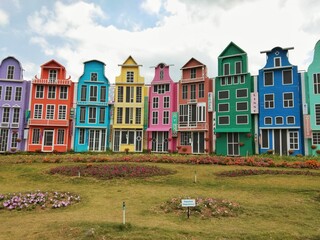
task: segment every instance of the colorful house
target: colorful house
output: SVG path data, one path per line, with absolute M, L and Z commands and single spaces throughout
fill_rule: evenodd
M 147 101 L 148 90 L 144 83 L 144 78 L 139 75 L 139 67 L 140 67 L 130 55 L 125 62 L 121 65 L 121 71 L 120 76 L 116 77 L 115 82 L 114 116 L 113 125 L 113 152 L 122 152 L 126 151 L 133 152 L 142 152 L 144 144 L 144 135 L 143 133 L 147 126 L 147 119 L 143 117 L 148 115 L 144 113 L 147 113 L 148 106 L 147 108 L 148 99 Z
M 253 79 L 248 71 L 248 66 L 247 53 L 240 48 L 235 43 L 231 42 L 218 57 L 218 75 L 215 79 L 215 95 L 216 125 L 214 130 L 216 137 L 216 154 L 220 155 L 237 156 L 252 155 L 254 152 L 254 125 L 253 116 L 251 113 L 251 94 L 253 91 Z
M 27 122 L 26 119 L 26 112 L 28 108 L 29 100 L 30 82 L 23 79 L 23 70 L 21 64 L 16 58 L 9 56 L 2 61 L 0 67 L 0 118 L 1 116 L 0 125 L 0 152 L 4 152 L 9 151 L 14 152 L 18 150 L 21 151 L 25 150 L 25 147 L 27 135 L 25 130 Z
M 40 79 L 36 76 L 32 81 L 30 103 L 30 113 L 28 142 L 27 151 L 34 151 L 50 152 L 54 151 L 63 152 L 70 150 L 72 148 L 73 126 L 73 120 L 70 113 L 73 109 L 74 88 L 74 84 L 69 77 L 66 77 L 66 68 L 54 60 L 51 60 L 41 66 Z
M 192 57 L 181 69 L 182 73 L 182 77 L 178 84 L 178 109 L 179 113 L 178 136 L 178 144 L 177 148 L 179 153 L 197 154 L 208 153 L 212 151 L 212 113 L 213 109 L 212 94 L 212 79 L 208 78 L 206 66 Z
M 267 61 L 265 67 L 259 70 L 258 82 L 259 100 L 259 131 L 260 153 L 273 153 L 281 155 L 289 155 L 304 154 L 303 137 L 302 109 L 301 92 L 301 81 L 297 66 L 292 65 L 288 59 L 288 51 L 294 48 L 284 48 L 276 47 L 269 51 L 263 51 L 267 56 Z
M 148 149 L 153 152 L 157 152 L 161 153 L 166 152 L 172 152 L 176 150 L 176 142 L 177 136 L 176 132 L 172 133 L 172 118 L 173 114 L 177 117 L 177 84 L 170 78 L 169 71 L 169 66 L 163 63 L 159 63 L 155 68 L 155 74 L 154 78 L 151 83 L 151 87 L 149 89 L 149 126 L 147 130 L 148 145 Z
M 110 118 L 109 116 L 110 112 L 108 100 L 109 100 L 109 81 L 105 75 L 105 65 L 102 61 L 95 60 L 84 62 L 84 72 L 79 79 L 77 91 L 76 112 L 75 137 L 74 144 L 74 149 L 76 152 L 93 151 L 105 151 L 109 146 L 110 122 Z

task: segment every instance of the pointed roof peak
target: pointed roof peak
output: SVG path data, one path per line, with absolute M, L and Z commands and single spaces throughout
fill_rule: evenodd
M 232 41 L 227 45 L 227 46 L 221 53 L 219 56 L 220 57 L 231 55 L 238 54 L 245 54 L 247 53 Z

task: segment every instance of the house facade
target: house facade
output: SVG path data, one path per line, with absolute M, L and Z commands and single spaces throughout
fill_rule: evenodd
M 218 57 L 218 75 L 215 79 L 215 95 L 216 123 L 214 131 L 216 139 L 216 155 L 240 156 L 251 155 L 254 153 L 254 119 L 251 110 L 251 94 L 253 91 L 253 79 L 248 71 L 247 54 L 235 44 L 231 42 Z
M 178 125 L 178 144 L 177 149 L 179 153 L 198 154 L 210 153 L 212 149 L 212 113 L 213 109 L 212 102 L 212 80 L 207 75 L 207 69 L 205 65 L 192 57 L 181 69 L 182 73 L 182 77 L 178 84 L 178 110 L 179 114 Z
M 76 111 L 75 131 L 74 148 L 75 152 L 100 151 L 104 151 L 109 148 L 110 122 L 110 110 L 108 101 L 109 99 L 109 81 L 105 75 L 105 65 L 103 62 L 96 60 L 93 60 L 84 62 L 84 72 L 79 79 L 77 90 Z
M 23 79 L 23 70 L 21 64 L 16 58 L 10 56 L 2 60 L 0 67 L 0 138 L 0 152 L 4 152 L 8 151 L 12 152 L 25 150 L 27 131 L 25 131 L 27 124 L 26 114 L 28 109 L 29 100 L 30 82 Z
M 115 95 L 113 113 L 114 118 L 113 121 L 113 137 L 112 135 L 113 143 L 113 152 L 122 152 L 126 151 L 133 152 L 142 152 L 144 147 L 144 130 L 146 130 L 145 121 L 148 120 L 144 118 L 147 107 L 144 103 L 148 104 L 145 98 L 148 96 L 147 88 L 144 82 L 144 78 L 140 76 L 139 69 L 141 65 L 137 64 L 133 58 L 130 55 L 122 65 L 121 63 L 121 73 L 115 80 Z
M 73 126 L 73 120 L 71 117 L 71 112 L 73 107 L 74 89 L 74 84 L 69 77 L 66 77 L 66 68 L 55 60 L 51 60 L 41 66 L 40 79 L 36 75 L 31 84 L 30 109 L 28 143 L 27 150 L 31 151 L 54 152 L 52 151 L 64 152 L 69 150 L 72 148 Z
M 259 131 L 260 153 L 268 152 L 280 155 L 289 155 L 304 154 L 303 137 L 302 104 L 301 97 L 301 78 L 298 72 L 297 66 L 292 65 L 289 61 L 288 56 L 288 51 L 294 48 L 284 48 L 276 47 L 269 51 L 263 51 L 267 56 L 267 61 L 265 66 L 259 70 L 258 80 L 259 102 Z
M 172 121 L 173 113 L 177 117 L 177 84 L 170 78 L 169 71 L 169 66 L 163 63 L 159 63 L 155 68 L 155 75 L 151 83 L 149 90 L 149 112 L 148 116 L 149 120 L 149 126 L 147 130 L 148 148 L 152 152 L 156 152 L 160 153 L 171 152 L 175 151 L 176 149 L 177 132 L 172 129 Z

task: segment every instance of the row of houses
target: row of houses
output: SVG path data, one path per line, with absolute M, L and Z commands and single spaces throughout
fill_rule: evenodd
M 170 76 L 170 65 L 163 63 L 156 64 L 153 81 L 148 86 L 139 71 L 141 66 L 130 55 L 121 66 L 120 74 L 115 80 L 115 84 L 111 84 L 105 73 L 105 64 L 99 60 L 84 61 L 84 71 L 77 83 L 72 81 L 64 66 L 53 59 L 41 66 L 40 77 L 36 76 L 30 81 L 24 80 L 22 67 L 19 61 L 13 57 L 4 58 L 0 66 L 0 152 L 31 151 L 50 152 L 54 151 L 63 152 L 71 150 L 78 152 L 111 150 L 115 152 L 141 152 L 145 150 L 162 153 L 167 152 L 202 154 L 214 152 L 219 155 L 238 156 L 266 153 L 285 155 L 314 155 L 320 147 L 320 40 L 315 47 L 313 61 L 306 72 L 299 72 L 297 67 L 289 62 L 288 52 L 294 48 L 276 47 L 269 51 L 260 52 L 266 55 L 266 63 L 257 76 L 252 76 L 248 70 L 248 57 L 246 52 L 232 42 L 226 47 L 218 57 L 218 75 L 214 78 L 207 77 L 207 66 L 196 59 L 192 58 L 181 68 L 181 80 L 173 81 Z

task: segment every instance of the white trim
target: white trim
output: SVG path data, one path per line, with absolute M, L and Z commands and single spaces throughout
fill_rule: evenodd
M 237 74 L 241 74 L 242 72 L 242 66 L 243 68 L 242 63 L 242 61 L 235 61 L 234 66 L 234 73 Z M 237 73 L 237 67 L 236 69 L 237 63 L 240 63 L 240 71 L 241 72 Z
M 274 86 L 274 72 L 272 71 L 264 71 L 263 74 L 263 86 L 265 87 L 269 87 Z M 265 84 L 266 78 L 266 73 L 271 73 L 272 75 L 272 85 L 267 85 Z
M 44 108 L 44 104 L 34 104 L 33 109 L 34 110 L 33 113 L 33 117 L 32 118 L 34 119 L 42 119 L 43 117 Z M 40 118 L 37 117 L 37 118 L 35 116 L 36 105 L 37 107 L 38 105 L 41 106 L 41 114 Z
M 295 116 L 287 116 L 286 119 L 286 124 L 288 125 L 292 125 L 296 124 L 296 121 Z M 289 117 L 292 117 L 294 121 L 293 123 L 289 123 L 288 120 Z
M 275 119 L 275 125 L 283 125 L 284 124 L 284 120 L 283 116 L 276 116 Z M 282 123 L 277 123 L 277 118 L 281 118 L 282 119 Z
M 242 115 L 236 115 L 236 125 L 245 125 L 249 123 L 249 118 L 248 114 L 244 114 Z M 239 123 L 238 121 L 238 117 L 246 117 L 247 119 L 246 123 Z
M 282 96 L 283 104 L 283 108 L 294 108 L 294 92 L 283 92 Z M 285 100 L 287 101 L 291 101 L 292 102 L 292 106 L 285 107 L 285 102 L 284 95 L 286 94 L 292 94 L 292 96 L 291 100 Z
M 218 110 L 219 114 L 221 112 L 230 112 L 230 103 L 219 103 L 218 106 Z M 226 111 L 221 111 L 220 109 L 220 105 L 224 105 L 223 104 L 228 106 L 228 110 Z
M 218 116 L 218 124 L 221 125 L 230 125 L 230 116 L 226 115 L 222 115 L 224 116 Z M 220 122 L 220 118 L 222 118 L 223 117 L 227 117 L 228 119 L 228 123 L 226 124 L 221 124 Z
M 248 88 L 239 88 L 241 89 L 236 89 L 236 99 L 247 98 L 248 98 Z M 238 97 L 238 91 L 240 91 L 241 90 L 246 90 L 246 96 L 244 97 Z
M 68 100 L 69 94 L 69 87 L 67 86 L 60 86 L 59 89 L 59 99 L 62 100 Z M 64 87 L 67 89 L 67 94 L 66 98 L 60 98 L 61 96 L 61 88 Z M 81 96 L 81 93 L 80 94 Z
M 45 152 L 49 152 L 53 151 L 54 147 L 55 131 L 53 130 L 43 130 L 42 142 L 41 146 L 42 144 L 42 151 Z M 52 142 L 51 150 L 48 150 L 44 151 L 44 147 L 48 147 L 47 148 L 51 146 L 44 146 L 46 132 L 51 132 L 53 133 Z M 41 129 L 40 131 L 40 137 L 41 135 Z M 41 142 L 41 139 L 40 140 Z
M 282 65 L 281 57 L 274 57 L 273 61 L 274 59 L 274 67 L 281 67 Z M 276 66 L 276 60 L 279 59 L 280 65 L 278 66 Z
M 272 125 L 273 123 L 273 118 L 270 116 L 265 116 L 264 119 L 264 125 Z M 269 124 L 270 123 L 266 123 L 266 119 L 269 118 L 271 119 L 271 123 Z
M 223 72 L 224 77 L 225 76 L 229 76 L 230 74 L 230 63 L 223 63 L 223 70 L 222 68 Z M 228 68 L 229 72 L 227 75 L 225 72 L 225 66 L 227 66 L 228 64 Z
M 282 84 L 285 85 L 292 85 L 293 83 L 293 74 L 292 69 L 288 69 L 290 70 L 284 70 L 282 72 Z M 291 83 L 284 83 L 284 72 L 288 72 L 289 71 L 291 72 Z M 312 80 L 313 82 L 313 79 Z
M 236 102 L 236 112 L 243 112 L 248 111 L 249 107 L 248 106 L 248 101 L 243 101 L 239 102 Z M 246 103 L 246 109 L 244 110 L 239 110 L 238 108 L 238 104 L 241 103 Z
M 222 91 L 218 91 L 217 95 L 218 93 L 218 100 L 229 100 L 230 98 L 230 90 L 220 90 Z M 221 93 L 222 92 L 227 92 L 228 93 L 228 97 L 226 98 L 220 98 L 219 93 Z
M 275 99 L 274 95 L 276 94 L 273 93 L 267 93 L 263 95 L 264 105 L 263 104 L 264 108 L 265 109 L 274 109 L 275 107 Z M 273 107 L 266 107 L 266 98 L 265 100 L 266 95 L 272 95 L 273 97 L 273 101 L 272 99 L 273 105 Z
M 58 112 L 57 119 L 62 120 L 66 120 L 68 115 L 67 112 L 68 114 L 68 106 L 63 104 L 59 104 L 58 107 Z M 66 108 L 65 114 L 65 118 L 63 119 L 62 119 L 58 116 L 60 116 L 60 106 L 65 106 Z
M 46 114 L 45 119 L 51 120 L 55 119 L 55 113 L 56 111 L 55 104 L 46 104 Z M 53 117 L 52 118 L 48 118 L 48 106 L 53 106 Z
M 57 87 L 54 85 L 50 85 L 46 88 L 48 89 L 47 94 L 47 99 L 56 99 L 57 91 Z M 49 97 L 50 93 L 50 88 L 54 88 L 54 98 Z

